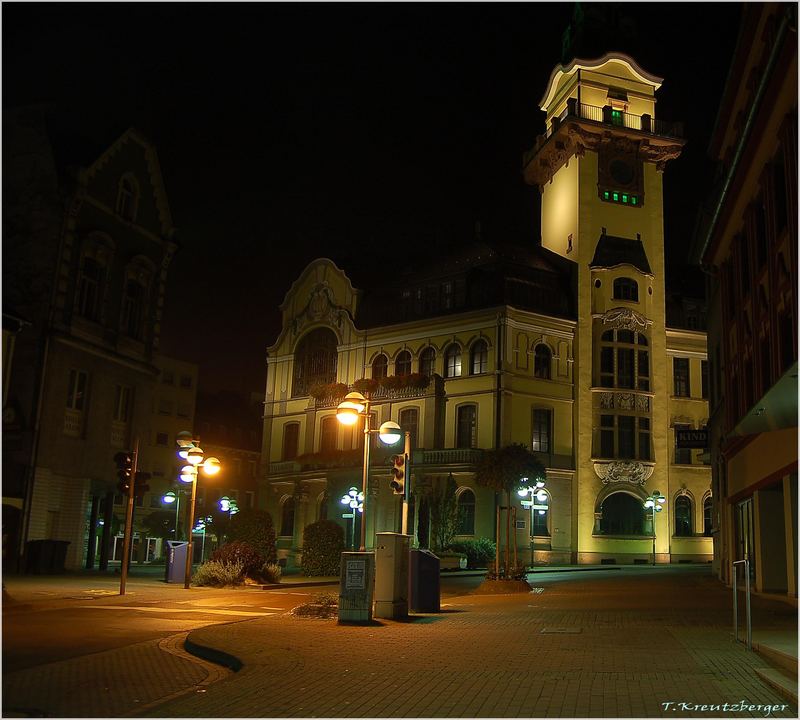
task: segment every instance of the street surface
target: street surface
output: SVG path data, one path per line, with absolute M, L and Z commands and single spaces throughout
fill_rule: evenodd
M 562 572 L 538 571 L 528 577 L 533 592 L 495 597 L 472 593 L 483 577 L 442 575 L 442 614 L 420 615 L 407 624 L 383 619 L 368 627 L 340 626 L 333 620 L 295 618 L 288 611 L 319 593 L 338 593 L 338 586 L 224 590 L 167 585 L 154 577 L 131 578 L 126 596 L 118 596 L 118 577 L 91 576 L 7 581 L 14 602 L 3 602 L 3 716 L 306 717 L 585 717 L 720 717 L 665 703 L 747 702 L 770 703 L 770 717 L 796 717 L 796 710 L 756 676 L 755 669 L 767 663 L 732 640 L 730 592 L 711 577 L 707 567 L 591 568 Z M 755 627 L 796 634 L 796 609 L 788 604 L 753 599 Z M 228 653 L 244 662 L 237 674 L 187 654 L 182 647 L 187 634 L 194 645 Z M 762 709 L 722 715 L 765 717 Z

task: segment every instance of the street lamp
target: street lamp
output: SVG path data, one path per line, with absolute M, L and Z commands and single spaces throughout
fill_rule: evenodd
M 169 505 L 175 502 L 175 517 L 174 540 L 179 540 L 179 523 L 180 501 L 180 494 L 173 491 L 167 491 L 162 498 L 162 503 Z
M 347 494 L 343 495 L 340 500 L 341 504 L 348 506 L 351 510 L 352 524 L 352 546 L 355 547 L 355 528 L 357 513 L 363 513 L 363 507 L 364 493 L 358 491 L 356 487 L 351 487 Z
M 549 508 L 547 501 L 548 497 L 545 487 L 545 480 L 538 478 L 531 484 L 526 476 L 521 479 L 521 486 L 517 491 L 518 495 L 522 498 L 521 503 L 523 507 L 527 507 L 531 509 L 531 535 L 534 536 L 535 513 L 541 516 L 545 516 Z M 534 569 L 534 550 L 532 546 L 531 551 L 531 568 Z
M 651 495 L 647 497 L 643 505 L 645 509 L 650 509 L 652 514 L 652 554 L 653 558 L 652 563 L 654 567 L 656 563 L 656 526 L 655 519 L 656 513 L 661 512 L 666 499 L 658 490 L 654 490 Z
M 181 468 L 180 481 L 192 484 L 188 528 L 188 540 L 186 560 L 184 589 L 189 589 L 191 578 L 191 570 L 193 555 L 193 539 L 198 472 L 201 467 L 206 475 L 214 475 L 220 471 L 221 465 L 217 458 L 210 457 L 204 461 L 204 452 L 199 445 L 199 440 L 193 439 L 189 431 L 183 431 L 176 436 L 176 443 L 178 447 L 178 456 L 188 463 Z
M 384 444 L 391 445 L 399 441 L 403 435 L 398 424 L 390 421 L 383 423 L 377 431 L 370 428 L 370 401 L 358 392 L 351 392 L 346 395 L 344 399 L 337 407 L 337 418 L 340 423 L 349 426 L 354 425 L 360 416 L 364 418 L 364 448 L 361 492 L 364 497 L 362 501 L 362 519 L 360 535 L 360 552 L 365 551 L 366 528 L 366 514 L 364 509 L 365 499 L 367 494 L 370 452 L 370 435 L 377 433 Z

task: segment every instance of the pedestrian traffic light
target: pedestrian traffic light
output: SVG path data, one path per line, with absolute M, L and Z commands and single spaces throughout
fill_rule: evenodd
M 132 477 L 133 454 L 130 451 L 116 453 L 113 459 L 117 469 L 117 475 L 119 480 L 118 487 L 121 494 L 127 494 L 130 488 Z
M 134 490 L 134 495 L 137 497 L 143 497 L 145 493 L 149 491 L 150 487 L 148 482 L 151 477 L 151 474 L 146 472 L 137 472 L 135 477 Z
M 406 496 L 407 476 L 408 466 L 406 454 L 398 454 L 391 457 L 392 467 L 392 478 L 390 484 L 393 494 Z

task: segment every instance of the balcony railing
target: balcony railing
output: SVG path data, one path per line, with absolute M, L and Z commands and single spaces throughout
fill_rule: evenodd
M 567 101 L 567 106 L 558 116 L 554 116 L 545 137 L 549 138 L 568 117 L 574 117 L 611 126 L 622 127 L 654 135 L 676 138 L 683 138 L 683 123 L 667 121 L 653 118 L 649 115 L 636 115 L 616 110 L 609 106 L 600 107 L 577 102 L 573 97 Z
M 433 465 L 449 465 L 454 464 L 473 465 L 477 463 L 483 450 L 470 448 L 455 448 L 453 449 L 423 450 L 415 451 L 412 455 L 412 464 Z
M 433 379 L 430 384 L 424 388 L 410 386 L 394 388 L 389 388 L 382 386 L 378 386 L 370 395 L 370 400 L 372 403 L 421 397 L 430 392 L 435 387 Z M 342 401 L 343 397 L 331 395 L 315 399 L 315 409 L 323 409 L 337 406 Z M 356 389 L 351 386 L 351 390 Z

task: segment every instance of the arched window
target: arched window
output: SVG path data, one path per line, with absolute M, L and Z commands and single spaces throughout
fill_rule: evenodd
M 338 426 L 338 422 L 335 416 L 329 416 L 321 419 L 320 430 L 320 452 L 326 452 L 335 451 L 337 448 Z
M 641 500 L 625 492 L 616 492 L 607 496 L 603 501 L 600 507 L 600 533 L 607 535 L 632 535 L 639 536 L 644 535 L 644 529 L 645 509 Z
M 328 497 L 327 493 L 323 491 L 324 492 L 320 493 L 317 499 L 317 511 L 316 516 L 317 520 L 328 520 Z
M 476 502 L 474 493 L 470 488 L 465 488 L 458 494 L 457 501 L 457 535 L 475 535 L 475 516 Z
M 533 497 L 533 505 L 531 509 L 531 534 L 534 536 L 550 536 L 549 522 L 550 498 L 548 491 L 541 489 Z
M 283 501 L 281 507 L 281 513 L 280 536 L 287 537 L 293 536 L 294 532 L 295 506 L 294 498 L 288 495 Z
M 549 347 L 541 343 L 535 347 L 534 356 L 534 377 L 544 379 L 550 379 L 551 375 L 551 353 Z
M 470 353 L 470 373 L 474 375 L 486 373 L 488 368 L 488 347 L 486 341 L 479 340 L 472 345 Z
M 411 366 L 412 360 L 410 351 L 404 350 L 397 355 L 395 362 L 395 375 L 400 376 L 406 376 L 411 374 Z
M 417 408 L 406 408 L 401 410 L 399 416 L 399 423 L 403 432 L 410 432 L 410 441 L 412 449 L 417 447 L 418 420 L 419 413 Z
M 145 267 L 145 261 L 137 259 L 127 268 L 126 272 L 122 303 L 121 329 L 122 333 L 136 340 L 143 340 L 144 336 L 147 299 L 147 293 L 151 276 L 150 270 Z
M 456 448 L 473 448 L 477 447 L 477 405 L 460 405 L 457 410 Z
M 690 498 L 685 495 L 680 495 L 675 500 L 674 506 L 675 524 L 675 536 L 683 537 L 692 535 L 692 503 Z
M 388 371 L 388 359 L 384 354 L 380 354 L 372 361 L 372 379 L 379 379 L 387 377 Z
M 316 328 L 303 337 L 295 348 L 292 398 L 307 395 L 310 388 L 319 384 L 329 384 L 334 382 L 336 378 L 337 362 L 337 340 L 335 335 L 329 328 Z
M 139 193 L 137 181 L 130 175 L 125 175 L 120 179 L 116 205 L 116 212 L 123 218 L 130 221 L 134 221 L 136 217 Z
M 445 377 L 449 378 L 460 377 L 461 375 L 461 348 L 456 344 L 452 344 L 447 349 L 445 353 Z
M 284 461 L 290 461 L 295 459 L 298 455 L 299 435 L 299 431 L 300 427 L 299 423 L 289 423 L 284 426 L 283 448 L 283 452 L 282 456 Z
M 613 298 L 626 301 L 638 302 L 638 283 L 633 279 L 625 277 L 615 278 L 613 285 Z
M 105 278 L 105 268 L 93 257 L 85 256 L 83 259 L 78 286 L 78 314 L 89 320 L 100 321 L 100 301 Z
M 712 535 L 713 521 L 712 502 L 712 498 L 709 494 L 704 500 L 703 505 L 703 514 L 704 536 L 709 537 Z
M 434 374 L 435 368 L 436 351 L 433 347 L 427 346 L 422 352 L 420 356 L 420 373 L 429 377 Z

